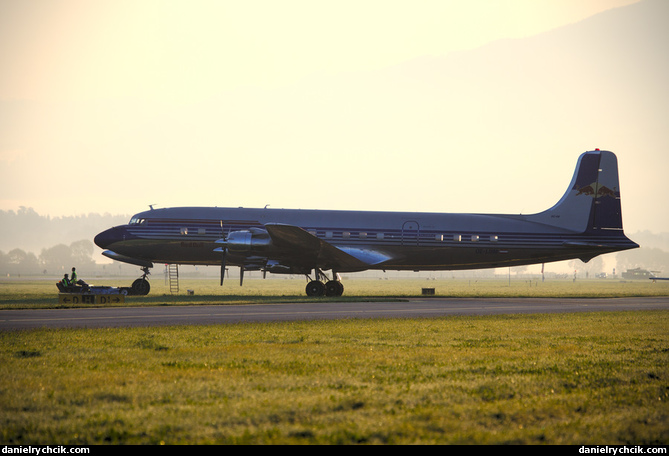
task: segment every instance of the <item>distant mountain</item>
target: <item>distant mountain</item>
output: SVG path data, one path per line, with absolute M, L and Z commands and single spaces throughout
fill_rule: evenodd
M 655 233 L 647 231 L 628 234 L 629 237 L 639 244 L 641 248 L 658 249 L 669 253 L 669 232 Z
M 372 149 L 393 150 L 410 140 L 422 159 L 428 156 L 422 150 L 454 155 L 457 151 L 492 147 L 514 155 L 513 149 L 522 149 L 527 159 L 539 154 L 536 147 L 549 142 L 569 142 L 569 136 L 579 143 L 578 152 L 588 147 L 625 147 L 639 152 L 639 160 L 649 156 L 643 150 L 655 152 L 669 132 L 665 127 L 669 111 L 669 3 L 665 0 L 647 0 L 637 4 L 608 11 L 581 22 L 528 38 L 498 41 L 475 50 L 413 60 L 385 70 L 326 81 L 315 79 L 306 83 L 290 95 L 297 105 L 304 104 L 303 112 L 318 112 L 317 106 L 324 104 L 333 117 L 354 134 L 357 128 L 370 128 L 378 134 L 367 135 L 385 142 L 382 146 L 375 144 Z M 327 136 L 336 141 L 333 130 Z M 329 133 L 321 126 L 319 134 Z M 582 144 L 587 138 L 593 143 Z
M 626 220 L 645 220 L 646 225 L 632 228 L 662 231 L 669 223 L 669 216 L 646 205 L 648 195 L 666 196 L 666 171 L 669 167 L 667 120 L 669 116 L 669 0 L 646 0 L 532 37 L 501 40 L 474 50 L 416 59 L 378 71 L 307 79 L 289 88 L 263 91 L 252 89 L 230 93 L 193 108 L 187 117 L 196 118 L 203 112 L 210 114 L 211 129 L 220 124 L 225 130 L 226 142 L 243 151 L 274 151 L 288 163 L 309 160 L 315 173 L 345 173 L 351 186 L 367 185 L 369 192 L 395 190 L 389 198 L 376 201 L 394 208 L 420 207 L 422 200 L 441 198 L 444 211 L 489 211 L 501 205 L 489 200 L 502 197 L 495 186 L 523 200 L 520 210 L 544 210 L 545 201 L 556 202 L 565 190 L 578 153 L 596 148 L 612 150 L 622 158 L 623 209 Z M 513 168 L 528 176 L 526 181 L 505 179 L 499 171 Z M 321 183 L 307 172 L 304 185 Z M 567 164 L 558 170 L 551 167 L 556 159 Z

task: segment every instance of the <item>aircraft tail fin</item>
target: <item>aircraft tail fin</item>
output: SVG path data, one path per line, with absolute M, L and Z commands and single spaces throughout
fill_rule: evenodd
M 572 180 L 565 194 L 556 205 L 546 211 L 530 216 L 530 220 L 562 228 L 576 232 L 596 232 L 600 234 L 617 232 L 622 235 L 623 231 L 617 157 L 612 152 L 596 150 L 583 153 L 579 158 Z

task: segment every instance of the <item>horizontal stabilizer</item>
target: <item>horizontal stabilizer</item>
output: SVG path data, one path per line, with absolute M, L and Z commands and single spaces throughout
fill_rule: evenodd
M 561 245 L 567 246 L 565 247 L 581 248 L 585 249 L 600 248 L 606 247 L 606 245 L 600 243 L 590 242 L 575 242 L 571 241 L 569 242 L 565 242 Z

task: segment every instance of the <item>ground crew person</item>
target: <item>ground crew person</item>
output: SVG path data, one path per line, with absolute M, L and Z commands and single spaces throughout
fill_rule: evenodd
M 68 278 L 68 274 L 64 274 L 64 278 L 61 281 L 62 284 L 67 287 L 68 286 L 72 285 L 71 284 L 70 280 Z
M 77 278 L 77 274 L 75 270 L 75 267 L 72 267 L 71 282 L 74 285 L 76 285 L 78 280 Z

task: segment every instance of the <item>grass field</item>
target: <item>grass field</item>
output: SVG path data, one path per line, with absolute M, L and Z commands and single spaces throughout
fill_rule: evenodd
M 101 443 L 184 444 L 576 444 L 669 445 L 669 314 L 665 312 L 603 313 L 381 320 L 354 320 L 157 328 L 42 330 L 0 332 L 0 444 L 97 444 Z
M 304 292 L 306 281 L 302 279 L 246 279 L 242 288 L 235 279 L 226 281 L 222 288 L 216 278 L 198 279 L 181 278 L 179 294 L 172 294 L 162 278 L 152 278 L 151 283 L 151 293 L 144 297 L 127 297 L 124 305 L 181 305 L 254 303 L 270 300 L 274 302 L 289 301 L 357 300 L 368 300 L 411 297 L 421 295 L 422 288 L 435 288 L 435 296 L 464 297 L 594 297 L 661 296 L 669 296 L 669 282 L 601 280 L 595 279 L 573 281 L 569 279 L 539 281 L 535 279 L 529 280 L 479 279 L 440 279 L 436 280 L 416 279 L 392 279 L 386 280 L 363 278 L 353 278 L 345 280 L 345 292 L 342 298 L 307 298 Z M 20 280 L 0 279 L 0 309 L 64 307 L 59 305 L 55 280 L 43 280 L 25 279 Z M 107 286 L 129 286 L 134 278 L 95 279 L 91 284 Z M 187 295 L 187 290 L 193 290 L 193 296 Z
M 522 315 L 422 319 L 356 320 L 139 328 L 0 331 L 0 444 L 448 444 L 574 444 L 669 445 L 669 313 L 661 311 L 635 312 Z M 488 280 L 474 281 L 378 280 L 360 279 L 346 281 L 348 299 L 384 299 L 420 295 L 421 287 L 434 287 L 440 296 L 646 296 L 669 295 L 669 285 L 662 283 L 599 281 L 512 282 Z M 152 296 L 128 299 L 127 305 L 189 305 L 312 299 L 302 296 L 304 280 L 248 280 L 243 288 L 232 282 L 220 288 L 215 280 L 183 279 L 179 296 L 173 296 L 161 281 L 152 280 Z M 58 307 L 53 281 L 0 281 L 1 308 Z M 185 289 L 195 289 L 195 296 L 185 296 Z M 114 281 L 95 285 L 124 285 Z

